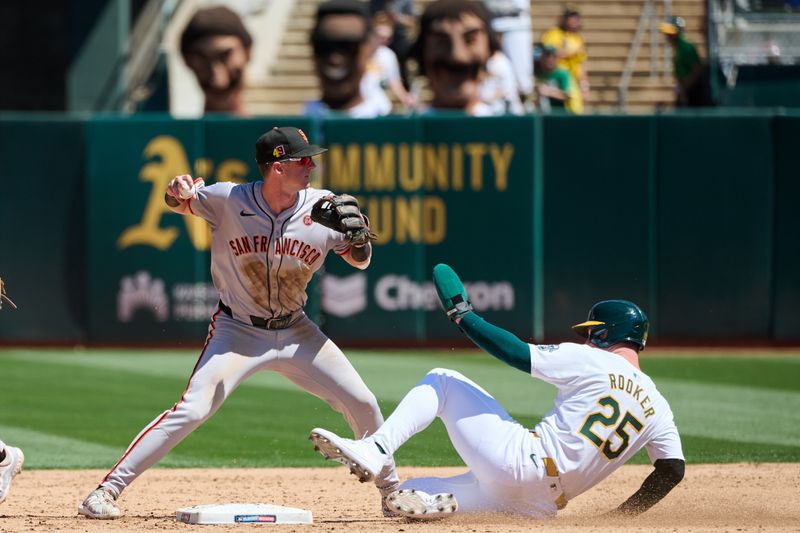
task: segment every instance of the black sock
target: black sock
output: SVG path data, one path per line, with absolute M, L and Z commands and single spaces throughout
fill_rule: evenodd
M 0 463 L 1 463 L 5 460 L 6 456 L 6 451 L 4 448 L 1 452 L 0 450 Z

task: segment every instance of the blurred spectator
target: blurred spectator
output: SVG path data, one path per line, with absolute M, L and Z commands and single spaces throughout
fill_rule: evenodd
M 766 13 L 771 13 L 790 12 L 794 10 L 800 9 L 800 0 L 735 0 L 734 4 L 737 11 L 745 12 Z
M 711 105 L 710 92 L 707 67 L 700 57 L 694 44 L 684 37 L 685 23 L 681 17 L 671 17 L 665 21 L 659 24 L 659 29 L 666 37 L 673 49 L 673 72 L 676 82 L 676 107 L 699 107 Z
M 499 47 L 495 39 L 490 39 L 490 47 L 493 52 L 486 65 L 486 72 L 481 81 L 480 90 L 480 99 L 492 108 L 492 114 L 522 114 L 524 110 L 519 94 L 513 65 L 509 59 Z
M 575 113 L 574 105 L 581 102 L 580 93 L 572 76 L 567 70 L 558 65 L 557 49 L 548 45 L 537 45 L 534 54 L 536 65 L 534 69 L 536 76 L 536 94 L 537 106 L 542 113 L 548 113 L 554 110 L 563 110 Z
M 387 46 L 396 54 L 399 63 L 401 79 L 406 88 L 410 87 L 406 63 L 410 52 L 412 37 L 415 33 L 417 28 L 417 19 L 412 0 L 370 0 L 370 10 L 373 15 L 383 11 L 392 21 L 393 31 L 391 40 Z
M 774 65 L 778 65 L 782 64 L 782 52 L 779 44 L 773 41 L 766 42 L 766 48 L 765 52 L 767 64 Z
M 242 115 L 246 114 L 243 97 L 245 67 L 250 59 L 252 38 L 237 14 L 226 7 L 219 6 L 200 10 L 195 13 L 182 33 L 180 41 L 180 50 L 186 64 L 193 71 L 204 94 L 205 99 L 204 112 L 222 112 Z
M 306 114 L 323 114 L 331 111 L 344 113 L 353 118 L 370 118 L 386 114 L 390 111 L 385 104 L 388 100 L 384 93 L 381 97 L 376 93 L 362 94 L 360 87 L 373 47 L 370 42 L 371 28 L 371 21 L 367 5 L 363 2 L 356 0 L 330 0 L 319 5 L 311 38 L 315 70 L 320 83 L 322 96 L 320 101 L 308 102 L 306 106 Z
M 406 109 L 416 107 L 416 98 L 407 91 L 402 81 L 397 56 L 388 46 L 393 34 L 393 23 L 385 12 L 378 12 L 373 18 L 373 25 L 371 45 L 373 50 L 361 81 L 360 89 L 363 96 L 376 92 L 375 98 L 383 98 L 387 107 L 386 112 L 381 114 L 388 114 L 391 110 L 391 103 L 386 95 L 388 89 Z
M 491 25 L 493 30 L 499 37 L 502 51 L 513 66 L 513 71 L 517 90 L 521 98 L 525 100 L 530 97 L 533 91 L 533 35 L 531 25 L 531 0 L 484 0 L 492 17 Z
M 585 65 L 587 55 L 584 42 L 580 32 L 582 25 L 581 14 L 575 8 L 567 8 L 563 12 L 558 25 L 548 30 L 542 35 L 541 43 L 556 48 L 559 65 L 569 71 L 578 85 L 580 101 L 573 104 L 573 112 L 582 113 L 586 102 L 588 102 L 590 86 Z
M 492 109 L 479 98 L 480 78 L 486 74 L 486 64 L 491 54 L 489 15 L 483 4 L 472 0 L 437 0 L 428 4 L 421 17 L 419 34 L 410 54 L 417 62 L 420 74 L 426 76 L 432 93 L 432 110 L 460 110 L 475 117 L 493 115 Z

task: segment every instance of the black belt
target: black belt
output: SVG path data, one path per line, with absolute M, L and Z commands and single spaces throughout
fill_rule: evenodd
M 299 310 L 293 313 L 279 317 L 270 318 L 266 318 L 250 315 L 251 324 L 256 327 L 273 330 L 276 329 L 285 329 L 292 325 L 302 312 Z M 230 307 L 226 305 L 220 300 L 218 304 L 219 309 L 232 318 L 233 318 L 232 312 Z

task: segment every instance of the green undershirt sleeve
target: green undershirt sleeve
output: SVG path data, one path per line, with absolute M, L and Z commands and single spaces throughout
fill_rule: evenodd
M 473 312 L 463 315 L 459 325 L 460 329 L 480 348 L 507 364 L 527 373 L 531 372 L 530 346 L 511 333 L 489 323 Z

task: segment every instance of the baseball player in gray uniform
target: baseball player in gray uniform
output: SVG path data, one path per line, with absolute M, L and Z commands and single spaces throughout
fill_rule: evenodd
M 218 311 L 212 316 L 206 341 L 183 394 L 174 406 L 157 417 L 136 436 L 119 461 L 79 507 L 79 514 L 98 519 L 114 519 L 121 514 L 116 502 L 121 492 L 142 473 L 160 460 L 187 435 L 215 413 L 237 386 L 257 371 L 270 370 L 282 374 L 303 389 L 320 398 L 345 417 L 356 436 L 362 437 L 375 431 L 383 421 L 376 399 L 340 349 L 305 315 L 306 286 L 331 249 L 355 268 L 366 269 L 372 253 L 367 223 L 351 196 L 347 202 L 327 191 L 309 187 L 309 175 L 316 166 L 312 157 L 327 150 L 309 143 L 304 131 L 291 127 L 279 127 L 264 134 L 256 141 L 256 158 L 263 181 L 238 185 L 224 181 L 207 186 L 187 175 L 176 176 L 168 186 L 164 200 L 174 212 L 202 217 L 212 226 L 211 275 L 220 298 Z M 392 461 L 374 479 L 383 496 L 397 489 L 398 481 Z M 338 213 L 323 210 L 330 203 L 350 203 Z M 347 217 L 346 233 L 334 230 L 339 217 Z
M 434 368 L 408 393 L 382 427 L 366 439 L 352 441 L 320 428 L 313 429 L 310 437 L 318 451 L 328 458 L 343 462 L 364 481 L 372 478 L 406 440 L 440 417 L 455 448 L 470 471 L 451 478 L 419 478 L 406 481 L 386 499 L 390 508 L 409 518 L 439 518 L 454 512 L 507 512 L 538 518 L 552 517 L 571 500 L 607 477 L 644 447 L 655 467 L 640 489 L 611 513 L 634 514 L 644 512 L 665 496 L 683 478 L 685 465 L 679 435 L 668 403 L 639 367 L 638 354 L 646 344 L 649 323 L 644 313 L 632 302 L 621 300 L 604 300 L 591 307 L 588 320 L 572 327 L 587 340 L 584 344 L 532 345 L 476 316 L 461 282 L 450 267 L 440 264 L 434 268 L 434 283 L 447 314 L 474 343 L 502 361 L 558 388 L 554 406 L 534 428 L 528 429 L 517 423 L 489 393 L 457 371 Z

